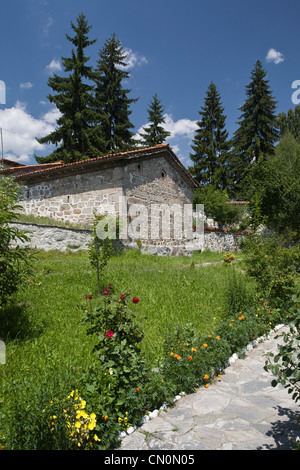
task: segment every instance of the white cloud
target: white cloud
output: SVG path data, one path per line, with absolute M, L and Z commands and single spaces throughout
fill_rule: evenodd
M 127 56 L 126 60 L 125 58 L 126 65 L 127 63 L 126 67 L 124 67 L 120 66 L 121 69 L 125 69 L 129 68 L 131 69 L 137 66 L 146 65 L 148 62 L 145 56 L 139 55 L 139 54 L 132 51 L 132 49 L 129 49 L 125 48 L 124 51 Z
M 164 127 L 167 131 L 171 133 L 169 139 L 173 139 L 177 137 L 183 137 L 189 139 L 193 139 L 194 133 L 197 127 L 197 121 L 193 121 L 186 118 L 181 119 L 177 121 L 174 121 L 172 115 L 166 113 L 164 116 L 165 122 Z
M 20 88 L 23 89 L 29 89 L 33 87 L 33 84 L 31 82 L 27 82 L 23 83 L 24 82 L 20 83 Z
M 49 33 L 50 28 L 51 28 L 54 23 L 54 21 L 52 17 L 50 16 L 48 16 L 43 26 L 43 30 L 42 31 L 45 36 L 47 36 Z
M 269 62 L 274 62 L 275 64 L 279 64 L 279 63 L 284 61 L 284 57 L 283 54 L 278 51 L 274 50 L 276 49 L 270 48 L 265 59 Z
M 51 74 L 52 73 L 57 71 L 61 71 L 62 69 L 61 65 L 59 60 L 55 59 L 53 59 L 46 67 L 47 72 Z
M 3 128 L 4 157 L 21 163 L 32 164 L 36 163 L 33 157 L 35 152 L 43 151 L 47 154 L 46 145 L 39 144 L 36 139 L 37 138 L 47 135 L 55 130 L 54 121 L 54 116 L 57 116 L 57 110 L 51 110 L 40 119 L 37 119 L 31 116 L 26 110 L 26 105 L 18 101 L 14 107 L 0 110 L 0 127 L 4 127 Z

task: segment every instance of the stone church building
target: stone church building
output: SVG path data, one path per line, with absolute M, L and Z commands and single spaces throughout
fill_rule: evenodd
M 23 193 L 20 203 L 23 207 L 26 214 L 48 217 L 58 220 L 86 226 L 92 223 L 94 211 L 105 211 L 105 206 L 113 206 L 118 213 L 120 197 L 126 198 L 128 210 L 132 204 L 139 204 L 149 207 L 153 204 L 179 205 L 192 204 L 193 198 L 193 192 L 199 185 L 185 168 L 168 144 L 162 144 L 149 148 L 141 149 L 94 158 L 67 164 L 60 162 L 28 166 L 13 166 L 0 170 L 0 175 L 13 175 L 15 179 L 23 188 Z

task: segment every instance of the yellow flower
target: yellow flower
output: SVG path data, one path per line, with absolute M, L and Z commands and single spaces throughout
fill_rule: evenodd
M 96 419 L 96 417 L 95 413 L 91 413 L 90 416 L 91 419 L 94 420 Z
M 197 353 L 197 349 L 193 348 L 191 348 L 191 351 Z
M 101 438 L 100 440 L 96 434 L 94 434 L 94 439 L 97 443 L 97 441 L 101 441 Z
M 205 342 L 203 345 L 204 348 L 208 346 Z
M 81 425 L 80 421 L 76 421 L 75 423 L 75 427 L 79 429 L 81 426 Z
M 88 429 L 91 430 L 93 430 L 94 429 L 96 424 L 95 425 L 95 421 L 91 421 L 88 425 Z
M 205 388 L 209 388 L 209 384 L 205 384 Z
M 209 376 L 206 374 L 205 373 L 204 379 L 207 380 L 209 379 Z
M 86 401 L 84 399 L 83 401 L 82 399 L 81 404 L 82 409 L 84 409 L 86 405 Z

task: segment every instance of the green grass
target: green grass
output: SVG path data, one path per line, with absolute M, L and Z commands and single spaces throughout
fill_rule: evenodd
M 76 383 L 82 374 L 95 360 L 91 336 L 87 335 L 85 327 L 81 322 L 83 314 L 80 304 L 86 304 L 85 295 L 93 295 L 92 304 L 97 305 L 97 279 L 96 272 L 91 266 L 87 252 L 68 253 L 48 252 L 39 252 L 36 257 L 35 274 L 26 287 L 18 293 L 10 307 L 0 312 L 0 337 L 6 344 L 6 365 L 0 365 L 0 376 L 3 386 L 3 395 L 0 400 L 7 407 L 16 396 L 29 396 L 35 388 L 37 394 L 45 387 L 55 386 L 59 389 Z M 141 299 L 137 305 L 132 304 L 140 320 L 145 336 L 142 347 L 150 367 L 156 366 L 165 335 L 178 325 L 193 322 L 200 333 L 211 334 L 226 312 L 226 298 L 228 291 L 228 283 L 233 271 L 239 272 L 240 276 L 245 277 L 238 269 L 239 263 L 229 265 L 222 263 L 199 267 L 195 265 L 223 260 L 222 254 L 206 252 L 189 257 L 160 257 L 153 255 L 142 255 L 136 249 L 111 258 L 101 280 L 102 287 L 111 282 L 115 294 L 130 291 L 132 296 Z

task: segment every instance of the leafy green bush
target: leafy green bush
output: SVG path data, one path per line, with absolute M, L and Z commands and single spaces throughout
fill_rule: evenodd
M 276 377 L 271 383 L 274 388 L 280 383 L 291 395 L 293 400 L 297 403 L 300 399 L 300 290 L 298 294 L 293 296 L 294 305 L 291 309 L 291 317 L 288 331 L 281 334 L 275 337 L 276 339 L 280 337 L 283 338 L 283 344 L 278 344 L 278 353 L 275 355 L 270 352 L 266 354 L 267 358 L 264 369 L 270 372 Z M 300 443 L 298 440 L 294 446 L 294 450 L 300 450 Z
M 194 191 L 194 204 L 204 204 L 204 211 L 206 216 L 213 219 L 220 226 L 237 223 L 242 217 L 244 209 L 237 205 L 232 205 L 228 203 L 229 199 L 226 190 L 217 190 L 212 186 L 208 185 L 204 187 Z
M 10 177 L 4 177 L 0 179 L 0 307 L 6 304 L 14 293 L 22 286 L 31 273 L 32 261 L 32 252 L 26 247 L 17 246 L 13 249 L 11 243 L 25 242 L 29 240 L 27 233 L 15 227 L 11 227 L 9 224 L 16 219 L 17 215 L 16 211 L 22 208 L 17 203 L 20 192 L 20 188 Z
M 245 256 L 244 260 L 247 273 L 256 280 L 257 291 L 259 298 L 275 304 L 290 299 L 295 287 L 295 276 L 300 265 L 300 253 L 299 246 L 286 246 L 286 240 L 274 234 L 270 235 L 255 232 L 248 235 L 243 242 L 242 247 Z
M 293 296 L 294 305 L 288 331 L 277 337 L 282 337 L 284 344 L 278 344 L 278 354 L 268 353 L 266 354 L 267 358 L 265 365 L 265 370 L 272 372 L 278 378 L 271 381 L 274 388 L 278 383 L 284 386 L 292 396 L 293 400 L 297 401 L 300 400 L 300 290 L 297 295 Z

